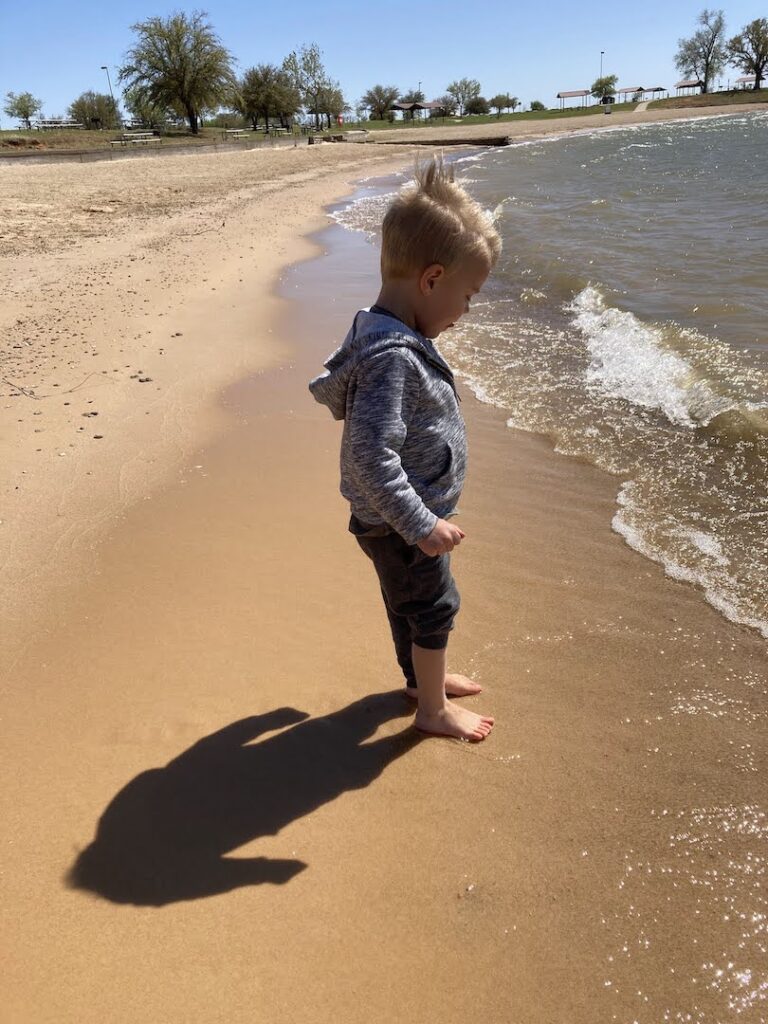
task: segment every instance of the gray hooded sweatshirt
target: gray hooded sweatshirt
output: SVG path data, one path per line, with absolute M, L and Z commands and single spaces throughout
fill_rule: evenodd
M 430 534 L 438 519 L 453 515 L 463 486 L 466 464 L 466 435 L 452 372 L 431 341 L 392 316 L 361 309 L 341 347 L 325 362 L 326 372 L 311 381 L 308 387 L 317 401 L 327 406 L 336 420 L 345 420 L 341 446 L 341 492 L 350 503 L 353 516 L 370 527 L 389 526 L 412 545 Z

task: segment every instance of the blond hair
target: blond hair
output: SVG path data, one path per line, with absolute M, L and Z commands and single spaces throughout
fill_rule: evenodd
M 382 228 L 381 271 L 383 280 L 407 277 L 433 264 L 441 264 L 449 272 L 466 259 L 476 257 L 487 262 L 489 269 L 496 263 L 501 251 L 501 240 L 488 215 L 454 179 L 453 169 L 444 165 L 441 157 L 415 167 L 415 181 L 404 187 L 388 208 Z

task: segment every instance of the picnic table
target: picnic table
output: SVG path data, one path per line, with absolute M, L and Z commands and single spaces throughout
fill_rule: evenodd
M 133 144 L 147 144 L 155 142 L 162 142 L 161 138 L 151 131 L 122 132 L 120 139 L 110 141 L 110 146 L 127 146 Z
M 256 131 L 256 129 L 250 128 L 237 128 L 233 129 L 224 129 L 224 139 L 230 138 L 234 140 L 245 138 L 253 135 Z
M 85 125 L 72 120 L 60 119 L 39 119 L 32 126 L 38 130 L 49 130 L 66 128 L 79 129 L 83 129 Z

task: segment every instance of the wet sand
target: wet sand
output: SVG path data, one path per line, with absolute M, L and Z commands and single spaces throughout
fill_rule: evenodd
M 300 301 L 270 300 L 266 319 L 263 289 L 239 288 L 240 269 L 226 261 L 194 329 L 205 339 L 216 326 L 238 352 L 271 326 L 278 345 L 260 345 L 262 368 L 227 387 L 218 406 L 190 428 L 166 475 L 110 519 L 86 572 L 46 600 L 4 674 L 3 907 L 5 1013 L 12 1022 L 220 1021 L 531 1022 L 762 1020 L 766 987 L 765 810 L 766 644 L 748 630 L 726 622 L 690 587 L 670 580 L 610 532 L 617 481 L 552 452 L 548 441 L 506 429 L 504 414 L 463 395 L 472 455 L 461 523 L 468 535 L 453 563 L 465 602 L 450 650 L 453 667 L 476 675 L 487 691 L 467 704 L 498 717 L 492 738 L 480 745 L 421 739 L 410 729 L 374 580 L 350 536 L 336 483 L 339 427 L 309 396 L 305 386 L 370 291 L 376 252 L 335 227 L 302 250 L 323 256 L 284 275 L 282 293 Z M 237 296 L 238 322 L 226 321 Z

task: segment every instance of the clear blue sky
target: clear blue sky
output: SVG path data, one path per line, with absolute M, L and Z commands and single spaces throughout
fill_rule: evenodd
M 117 68 L 132 39 L 131 24 L 151 16 L 164 16 L 177 9 L 204 8 L 221 38 L 237 60 L 239 71 L 260 62 L 280 63 L 286 54 L 303 43 L 318 42 L 328 70 L 339 82 L 352 107 L 367 88 L 375 84 L 392 84 L 405 91 L 421 82 L 428 99 L 442 95 L 451 79 L 463 77 L 478 78 L 486 97 L 509 90 L 527 105 L 534 98 L 554 107 L 558 90 L 585 88 L 599 75 L 601 50 L 605 51 L 603 71 L 619 75 L 619 86 L 660 85 L 671 88 L 679 77 L 672 63 L 678 38 L 693 33 L 696 18 L 708 0 L 642 0 L 636 3 L 611 0 L 586 5 L 564 0 L 513 4 L 508 0 L 488 0 L 484 3 L 450 0 L 434 4 L 434 14 L 426 15 L 427 5 L 393 0 L 386 4 L 362 4 L 357 0 L 288 0 L 282 3 L 254 3 L 250 0 L 219 0 L 187 6 L 163 0 L 33 0 L 24 2 L 1 1 L 0 6 L 0 93 L 29 91 L 43 100 L 45 117 L 64 114 L 69 103 L 86 89 L 107 92 L 106 76 L 99 66 L 109 64 L 114 86 Z M 729 36 L 753 18 L 768 16 L 768 0 L 733 0 L 723 7 Z M 1 126 L 10 127 L 12 122 L 0 112 Z M 723 79 L 737 74 L 728 69 Z

